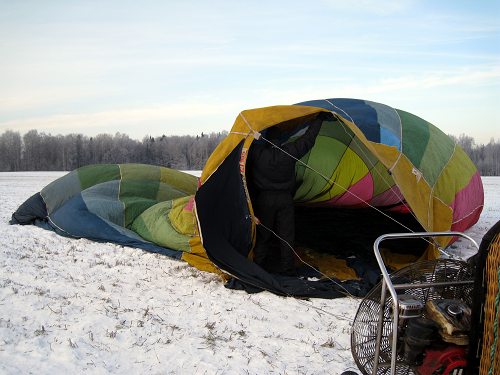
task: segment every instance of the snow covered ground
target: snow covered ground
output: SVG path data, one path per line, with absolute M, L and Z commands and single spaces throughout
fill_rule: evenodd
M 109 374 L 339 374 L 347 370 L 357 370 L 350 352 L 350 328 L 360 300 L 349 298 L 332 300 L 312 299 L 308 301 L 279 297 L 267 292 L 251 295 L 244 292 L 225 289 L 217 276 L 199 271 L 184 262 L 126 247 L 65 238 L 33 226 L 8 226 L 12 212 L 30 196 L 64 173 L 60 172 L 0 173 L 0 373 L 11 374 Z M 485 189 L 485 207 L 479 223 L 466 232 L 479 242 L 486 231 L 500 219 L 500 177 L 483 178 Z M 466 258 L 475 252 L 468 240 L 460 240 L 451 250 L 456 254 Z

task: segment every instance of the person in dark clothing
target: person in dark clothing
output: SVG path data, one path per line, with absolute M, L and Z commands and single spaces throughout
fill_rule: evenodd
M 273 235 L 271 231 L 275 231 L 280 240 L 281 262 L 281 276 L 297 276 L 294 259 L 294 253 L 292 247 L 294 246 L 295 228 L 294 208 L 292 195 L 295 185 L 295 167 L 296 159 L 302 158 L 313 146 L 323 121 L 333 116 L 330 112 L 321 112 L 301 137 L 294 141 L 281 146 L 281 130 L 275 126 L 268 128 L 265 137 L 269 142 L 265 145 L 251 145 L 249 156 L 251 163 L 251 177 L 257 197 L 254 206 L 254 213 L 262 225 L 257 225 L 257 237 L 254 252 L 254 262 L 265 269 L 265 261 Z

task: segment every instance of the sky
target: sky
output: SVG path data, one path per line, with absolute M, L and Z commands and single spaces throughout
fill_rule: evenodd
M 405 0 L 278 0 L 226 1 L 222 0 L 148 1 L 22 1 L 0 0 L 0 134 L 9 129 L 25 134 L 32 129 L 52 135 L 78 133 L 88 136 L 122 133 L 140 141 L 146 136 L 207 134 L 230 129 L 241 110 L 268 106 L 292 104 L 314 99 L 353 98 L 375 101 L 412 113 L 432 123 L 448 134 L 473 136 L 478 144 L 500 139 L 500 2 L 496 0 L 467 1 Z

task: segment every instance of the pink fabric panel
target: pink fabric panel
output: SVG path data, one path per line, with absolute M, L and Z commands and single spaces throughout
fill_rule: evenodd
M 476 172 L 467 186 L 455 195 L 455 200 L 450 205 L 453 211 L 453 221 L 451 230 L 463 231 L 475 224 L 478 220 L 484 204 L 484 193 L 481 178 L 478 171 Z
M 371 205 L 378 207 L 382 207 L 397 204 L 405 200 L 399 188 L 395 184 L 392 188 L 379 195 L 375 197 L 371 200 Z
M 348 191 L 327 201 L 314 203 L 307 203 L 304 205 L 315 207 L 340 207 L 338 208 L 346 207 L 353 208 L 366 206 L 366 202 L 370 203 L 373 193 L 373 181 L 369 173 L 360 180 L 360 181 L 348 188 Z
M 184 210 L 189 211 L 193 211 L 194 205 L 194 197 L 191 197 L 189 202 L 184 208 Z

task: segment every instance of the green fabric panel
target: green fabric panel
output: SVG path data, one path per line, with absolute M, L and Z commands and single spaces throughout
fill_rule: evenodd
M 122 180 L 120 186 L 120 200 L 124 201 L 128 198 L 133 198 L 138 197 L 156 200 L 160 184 L 159 180 L 153 180 L 147 179 L 138 178 L 134 179 L 130 179 Z
M 158 203 L 157 198 L 160 182 L 158 181 L 147 179 L 127 179 L 121 181 L 120 188 L 120 201 L 125 204 L 125 227 L 130 229 L 131 223 L 148 208 Z
M 296 162 L 295 167 L 295 174 L 296 184 L 300 184 L 304 178 L 304 174 L 307 168 L 303 163 L 309 165 L 309 159 L 311 154 L 310 150 L 304 157 L 300 159 L 303 162 Z
M 167 168 L 161 166 L 161 181 L 166 184 L 174 186 L 179 189 L 187 193 L 187 195 L 194 195 L 198 188 L 198 178 L 190 174 Z
M 80 168 L 76 170 L 79 178 L 82 190 L 100 183 L 109 181 L 113 180 L 117 180 L 121 179 L 120 170 L 119 166 L 116 164 L 102 164 L 98 165 L 91 165 Z
M 447 164 L 442 173 L 434 188 L 434 195 L 441 200 L 447 205 L 450 205 L 455 199 L 455 194 L 465 188 L 469 184 L 471 179 L 477 170 L 474 164 L 466 153 L 458 146 L 456 146 L 455 151 L 449 163 Z M 453 180 L 453 184 L 449 182 Z
M 460 178 L 455 180 L 456 192 L 460 191 L 466 187 L 470 182 L 470 181 L 477 171 L 476 167 L 472 161 L 462 148 L 456 145 L 454 153 L 450 161 L 446 166 L 445 170 L 455 176 L 460 176 Z
M 120 201 L 125 204 L 125 227 L 128 229 L 132 222 L 147 209 L 161 201 L 165 201 L 187 196 L 188 194 L 178 188 L 168 185 L 156 180 L 138 178 L 136 179 L 130 179 L 122 180 L 120 186 Z
M 455 147 L 455 143 L 444 133 L 433 125 L 429 124 L 430 133 L 431 135 L 428 146 L 420 165 L 418 169 L 422 172 L 425 179 L 431 188 L 435 185 L 442 172 L 452 157 Z M 461 172 L 456 171 L 460 174 Z
M 157 166 L 141 164 L 120 164 L 119 167 L 120 167 L 122 179 L 140 178 L 149 179 L 160 181 L 161 179 L 161 168 Z
M 383 193 L 388 190 L 396 184 L 392 176 L 387 172 L 387 168 L 380 162 L 377 162 L 374 168 L 370 170 L 374 184 L 374 188 L 373 197 L 375 197 Z
M 333 176 L 339 164 L 347 149 L 346 145 L 335 139 L 327 137 L 317 137 L 315 145 L 311 152 L 308 162 L 310 166 L 324 175 L 329 178 Z M 304 178 L 295 193 L 294 200 L 299 201 L 310 199 L 321 193 L 327 183 L 324 178 L 317 173 L 307 168 L 304 173 Z M 299 168 L 306 169 L 304 166 Z
M 323 123 L 317 138 L 315 145 L 313 148 L 314 151 L 318 146 L 318 140 L 324 137 L 330 139 L 334 139 L 348 146 L 354 136 L 353 132 L 339 121 L 331 122 L 333 121 L 327 121 Z M 304 178 L 304 173 L 307 168 L 302 163 L 296 162 L 296 180 L 299 184 Z M 302 162 L 309 165 L 309 160 L 311 152 L 308 152 L 301 160 Z M 292 142 L 300 137 L 295 135 L 294 137 L 290 138 L 286 143 Z M 301 131 L 298 135 L 302 135 L 305 131 Z M 359 141 L 360 145 L 363 142 Z
M 156 204 L 145 211 L 131 224 L 131 229 L 139 234 L 149 241 L 156 243 L 160 246 L 179 251 L 190 252 L 189 240 L 193 237 L 181 234 L 174 229 L 169 218 L 169 213 L 172 208 L 172 201 L 166 201 Z
M 80 180 L 77 171 L 73 169 L 73 171 L 54 181 L 43 188 L 40 193 L 44 200 L 49 214 L 50 214 L 68 200 L 82 191 Z
M 136 233 L 142 238 L 147 241 L 152 242 L 154 242 L 154 239 L 149 230 L 147 224 L 144 220 L 144 219 L 141 215 L 136 218 L 130 227 L 131 231 L 135 232 Z
M 354 134 L 350 128 L 349 128 L 340 121 L 334 121 L 336 122 L 329 121 L 325 121 L 320 129 L 319 136 L 329 137 L 337 140 L 342 143 L 346 145 L 350 144 L 354 136 Z
M 426 121 L 410 113 L 398 109 L 397 111 L 401 119 L 403 131 L 402 148 L 402 152 L 415 167 L 419 168 L 428 144 L 430 137 L 429 123 Z
M 355 152 L 366 165 L 370 171 L 379 161 L 375 155 L 365 146 L 359 138 L 353 136 L 353 137 L 350 143 L 348 143 L 349 147 Z
M 152 206 L 158 203 L 156 200 L 137 197 L 135 198 L 128 198 L 123 202 L 125 205 L 125 227 L 129 229 L 134 220 L 146 210 Z
M 184 197 L 189 195 L 184 191 L 173 186 L 164 183 L 160 183 L 156 198 L 157 201 L 160 202 L 179 198 Z
M 321 192 L 321 193 L 314 196 L 307 197 L 310 202 L 318 202 L 328 200 L 334 197 L 342 195 L 352 186 L 359 182 L 362 179 L 369 173 L 368 169 L 365 163 L 360 159 L 358 155 L 349 148 L 347 148 L 331 178 L 334 183 L 329 182 L 324 184 L 325 186 Z M 343 171 L 350 171 L 350 173 L 346 173 Z

